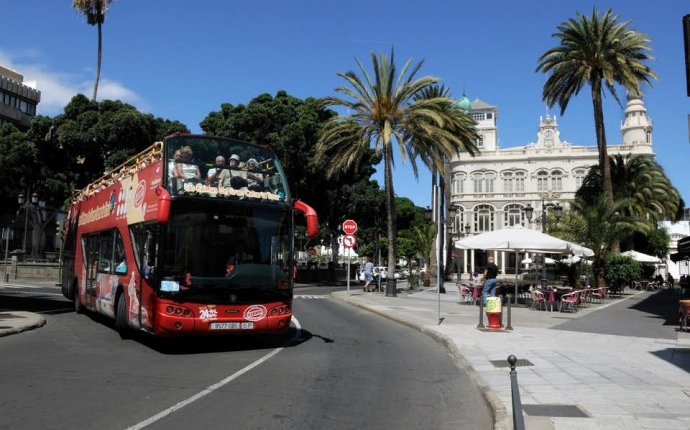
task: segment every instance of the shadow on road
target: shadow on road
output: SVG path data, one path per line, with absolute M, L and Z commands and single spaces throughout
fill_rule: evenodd
M 678 325 L 678 312 L 680 296 L 672 290 L 663 290 L 652 294 L 637 302 L 629 308 L 648 314 L 648 318 L 657 318 L 663 320 L 663 325 Z
M 31 296 L 23 295 L 4 290 L 0 292 L 0 311 L 24 311 L 42 314 L 58 314 L 72 312 L 73 308 L 71 302 L 60 296 L 49 296 L 51 297 L 40 296 L 40 293 Z

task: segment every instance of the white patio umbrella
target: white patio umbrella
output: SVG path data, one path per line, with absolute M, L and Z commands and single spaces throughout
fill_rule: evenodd
M 659 258 L 633 250 L 629 250 L 620 254 L 623 255 L 628 256 L 632 258 L 636 261 L 642 263 L 648 263 L 652 264 L 662 262 Z
M 495 230 L 462 239 L 455 242 L 455 246 L 460 249 L 474 249 L 508 251 L 516 252 L 516 265 L 520 262 L 517 257 L 518 252 L 528 252 L 551 253 L 568 255 L 569 254 L 578 254 L 589 256 L 595 254 L 590 249 L 549 235 L 538 231 L 519 227 L 510 228 Z M 517 273 L 518 271 L 516 267 L 515 297 L 517 301 Z

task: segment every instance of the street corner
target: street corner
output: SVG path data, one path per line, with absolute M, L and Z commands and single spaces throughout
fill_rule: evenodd
M 0 312 L 0 337 L 2 337 L 16 334 L 42 327 L 46 324 L 46 320 L 43 316 L 30 312 L 17 311 L 13 312 Z

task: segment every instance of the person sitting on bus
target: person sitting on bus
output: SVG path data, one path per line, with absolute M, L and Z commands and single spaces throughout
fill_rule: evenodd
M 175 171 L 175 177 L 182 180 L 195 182 L 201 179 L 201 175 L 199 167 L 191 162 L 193 153 L 189 146 L 184 146 L 180 148 L 180 161 L 176 162 Z
M 248 188 L 253 191 L 263 191 L 264 187 L 264 176 L 261 172 L 257 160 L 251 157 L 247 162 L 247 176 Z
M 120 253 L 117 260 L 121 262 L 116 266 L 115 273 L 118 274 L 126 274 L 127 272 L 127 268 L 126 259 L 123 253 Z
M 247 252 L 246 251 L 246 245 L 242 242 L 238 242 L 235 247 L 235 252 L 230 255 L 226 263 L 226 276 L 229 276 L 235 269 L 237 265 L 253 262 L 253 255 Z
M 242 189 L 248 187 L 247 178 L 247 172 L 243 171 L 240 166 L 240 157 L 236 154 L 232 154 L 228 160 L 229 168 L 227 173 L 222 174 L 220 182 L 220 186 L 225 187 L 231 187 L 235 189 Z
M 230 172 L 225 167 L 225 158 L 220 155 L 215 158 L 215 167 L 209 169 L 207 173 L 206 184 L 210 186 L 215 187 L 219 186 L 221 177 L 228 176 Z

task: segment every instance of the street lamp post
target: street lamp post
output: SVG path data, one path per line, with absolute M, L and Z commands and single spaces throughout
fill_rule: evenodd
M 20 193 L 18 196 L 18 203 L 25 211 L 25 218 L 23 238 L 22 247 L 22 255 L 25 256 L 27 248 L 27 241 L 28 223 L 29 213 L 39 201 L 39 197 L 38 193 L 34 192 L 31 196 L 30 200 L 27 200 L 24 194 Z M 27 197 L 29 192 L 27 191 Z
M 555 220 L 549 219 L 547 213 L 546 202 L 558 198 L 558 193 L 547 192 L 541 194 L 541 213 L 538 218 L 532 219 L 534 213 L 534 209 L 529 203 L 525 209 L 525 215 L 529 223 L 540 223 L 542 228 L 542 232 L 546 234 L 546 224 L 555 223 L 559 221 L 562 215 L 563 208 L 557 201 L 553 207 L 555 218 Z M 546 278 L 546 259 L 545 254 L 542 254 L 542 284 L 548 282 Z

